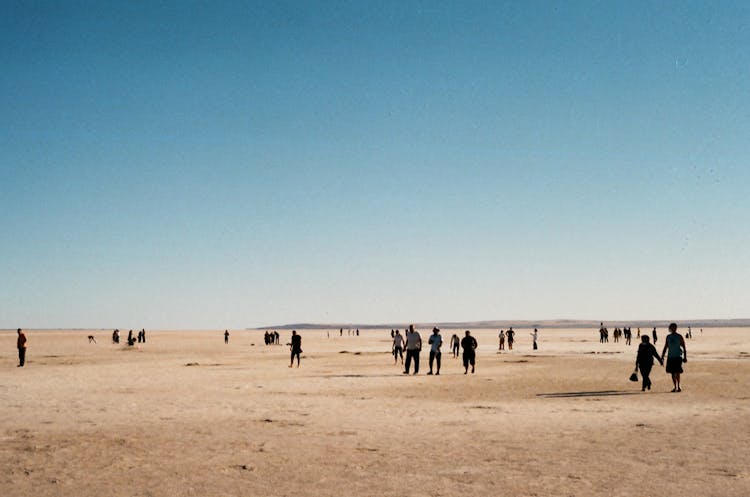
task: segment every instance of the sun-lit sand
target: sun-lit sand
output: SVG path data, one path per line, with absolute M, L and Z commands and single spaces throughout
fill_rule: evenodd
M 642 394 L 639 384 L 628 382 L 635 361 L 636 342 L 599 344 L 597 330 L 540 330 L 540 350 L 532 351 L 529 330 L 519 330 L 515 351 L 497 354 L 497 330 L 474 330 L 479 343 L 476 375 L 464 375 L 459 361 L 444 348 L 441 376 L 426 376 L 428 353 L 425 345 L 419 376 L 404 376 L 392 360 L 388 330 L 362 330 L 359 337 L 302 329 L 302 367 L 288 369 L 288 331 L 281 331 L 281 346 L 264 346 L 261 331 L 232 331 L 229 345 L 223 344 L 223 331 L 148 331 L 147 343 L 133 348 L 110 343 L 111 331 L 28 331 L 27 367 L 16 368 L 15 331 L 0 331 L 0 496 L 478 496 L 749 496 L 750 488 L 750 329 L 694 329 L 694 339 L 687 341 L 688 355 L 682 393 L 670 394 L 671 380 L 657 364 L 652 375 L 654 390 Z M 445 342 L 462 330 L 442 330 Z M 88 344 L 87 334 L 95 334 L 98 344 Z M 660 329 L 659 352 L 667 331 Z M 425 340 L 430 330 L 419 330 Z

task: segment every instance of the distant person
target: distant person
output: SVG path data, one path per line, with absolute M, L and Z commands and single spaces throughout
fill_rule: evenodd
M 641 332 L 640 328 L 637 328 L 637 338 L 640 338 L 641 336 Z
M 498 336 L 499 340 L 499 349 L 497 350 L 501 351 L 505 349 L 505 334 L 504 330 L 501 330 Z
M 359 336 L 359 330 L 357 327 L 356 332 L 356 336 Z
M 666 337 L 664 347 L 661 354 L 662 361 L 667 353 L 666 372 L 670 374 L 673 382 L 673 388 L 670 392 L 681 392 L 681 388 L 680 381 L 682 372 L 683 374 L 682 364 L 687 362 L 687 353 L 684 339 L 677 331 L 677 324 L 672 322 L 669 326 L 669 333 Z
M 460 340 L 457 334 L 453 334 L 451 338 L 451 342 L 450 342 L 453 355 L 454 358 L 457 358 L 459 354 L 460 342 Z
M 280 345 L 280 334 L 275 330 L 273 334 L 274 334 L 274 342 L 276 345 Z
M 18 367 L 22 367 L 25 365 L 25 361 L 27 346 L 27 338 L 21 328 L 17 328 L 17 346 L 19 361 Z
M 428 342 L 431 346 L 429 358 L 429 370 L 428 375 L 433 375 L 433 363 L 436 359 L 436 375 L 440 375 L 441 361 L 441 354 L 442 338 L 439 333 L 439 329 L 435 327 L 433 330 L 433 334 L 429 337 Z
M 600 335 L 600 343 L 604 343 L 605 339 L 606 328 L 604 327 L 603 323 L 604 322 L 600 323 L 600 327 L 599 331 Z
M 127 340 L 128 346 L 133 346 L 135 343 L 135 339 L 133 336 L 133 330 L 131 329 L 128 334 L 128 338 Z
M 414 326 L 410 324 L 409 330 L 406 334 L 406 357 L 404 374 L 409 374 L 410 367 L 412 362 L 414 363 L 414 375 L 418 374 L 419 368 L 419 359 L 422 343 L 420 334 L 414 330 Z
M 400 358 L 402 366 L 404 362 L 403 349 L 404 342 L 403 337 L 400 333 L 398 329 L 393 333 L 392 352 L 394 356 L 394 364 L 396 364 Z
M 404 338 L 397 329 L 393 334 L 393 343 L 391 349 L 392 354 L 393 352 L 393 364 L 397 364 L 400 357 L 402 365 L 404 362 Z
M 95 338 L 94 335 L 88 335 L 88 342 L 96 344 L 97 343 Z
M 476 353 L 475 351 L 478 346 L 476 339 L 471 335 L 469 330 L 465 330 L 465 337 L 461 341 L 461 345 L 463 349 L 463 363 L 466 375 L 468 372 L 468 366 L 471 365 L 471 371 L 473 375 L 475 371 Z
M 120 340 L 119 335 L 119 329 L 115 329 L 113 332 L 112 337 L 112 342 L 116 344 L 119 344 Z
M 630 327 L 628 327 L 623 329 L 626 345 L 631 345 L 632 332 Z
M 299 368 L 300 362 L 300 354 L 302 353 L 301 344 L 301 336 L 297 334 L 296 330 L 292 330 L 292 334 L 290 348 L 291 352 L 291 356 L 289 368 L 293 367 L 295 356 L 297 360 L 297 368 Z
M 509 351 L 510 350 L 514 350 L 513 349 L 514 338 L 515 332 L 511 326 L 508 331 L 507 329 L 506 336 Z
M 340 328 L 340 336 L 343 336 L 343 328 Z
M 533 340 L 533 350 L 537 350 L 538 348 L 538 342 L 537 344 L 538 336 L 538 330 L 535 328 L 533 333 L 529 334 L 532 336 Z
M 660 358 L 656 349 L 649 341 L 649 337 L 646 335 L 641 336 L 641 343 L 638 348 L 635 366 L 637 372 L 639 369 L 642 376 L 642 391 L 649 390 L 651 389 L 651 381 L 649 377 L 653 366 L 653 359 L 655 358 L 659 361 L 660 365 L 664 362 Z
M 652 334 L 653 344 L 656 345 L 657 341 L 658 340 L 656 327 L 654 327 L 652 331 Z
M 225 328 L 224 337 L 224 343 L 227 344 L 229 343 L 229 339 L 230 333 Z
M 143 329 L 141 330 L 142 338 L 142 343 L 146 343 L 146 334 L 145 329 Z

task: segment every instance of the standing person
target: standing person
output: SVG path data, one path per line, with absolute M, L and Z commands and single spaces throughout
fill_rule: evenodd
M 460 340 L 457 334 L 453 334 L 451 338 L 451 342 L 450 342 L 453 355 L 454 358 L 457 358 L 459 354 Z
M 145 343 L 146 343 L 146 334 L 145 329 L 143 329 L 141 330 L 142 338 L 142 342 Z
M 682 363 L 687 363 L 687 353 L 684 339 L 677 331 L 677 324 L 672 322 L 669 326 L 669 332 L 665 340 L 665 344 L 661 356 L 662 361 L 667 353 L 666 372 L 670 374 L 673 382 L 674 387 L 670 392 L 681 392 L 680 377 L 683 372 Z
M 225 330 L 224 335 L 224 343 L 227 344 L 229 343 L 229 338 L 230 332 L 229 334 L 228 330 Z
M 641 336 L 641 331 L 639 327 L 637 329 L 637 338 L 640 338 Z
M 626 327 L 628 328 L 624 328 L 624 333 L 626 345 L 631 345 L 632 332 L 630 327 Z
M 663 362 L 659 356 L 656 349 L 649 341 L 649 337 L 644 334 L 641 338 L 641 343 L 638 348 L 635 366 L 636 371 L 640 370 L 642 377 L 642 391 L 649 390 L 651 389 L 651 381 L 649 377 L 653 364 L 653 359 L 656 358 L 661 365 Z
M 119 344 L 119 329 L 115 329 L 113 332 L 112 338 L 112 342 L 116 344 Z
M 499 338 L 499 349 L 497 350 L 501 351 L 504 350 L 505 340 L 505 334 L 504 330 L 501 330 L 498 336 Z
M 467 374 L 469 364 L 472 368 L 471 371 L 473 375 L 475 371 L 475 359 L 476 355 L 475 351 L 478 345 L 476 339 L 471 335 L 469 330 L 465 330 L 465 337 L 461 341 L 461 345 L 463 349 L 463 363 L 465 370 L 465 374 Z
M 429 357 L 429 370 L 428 375 L 433 375 L 433 363 L 435 359 L 437 364 L 436 375 L 440 375 L 441 361 L 441 354 L 442 338 L 437 327 L 433 328 L 433 334 L 429 337 L 428 342 L 431 346 Z
M 603 322 L 601 322 L 600 325 L 599 334 L 600 332 L 600 343 L 604 343 L 604 340 L 606 329 L 603 324 Z
M 515 331 L 514 331 L 511 326 L 507 332 L 506 331 L 506 336 L 509 350 L 512 350 L 513 348 L 514 339 Z
M 17 367 L 22 367 L 25 365 L 25 361 L 27 345 L 27 336 L 23 333 L 22 329 L 18 328 L 17 331 L 17 347 L 18 351 L 19 363 Z
M 538 338 L 538 332 L 537 328 L 535 328 L 533 333 L 529 334 L 532 336 L 533 340 L 533 350 L 537 350 L 538 348 L 537 340 Z
M 402 366 L 404 362 L 403 349 L 403 343 L 404 345 L 403 337 L 398 330 L 392 333 L 393 337 L 392 348 L 392 352 L 394 356 L 394 364 L 397 364 L 399 357 L 401 361 Z
M 300 364 L 301 344 L 301 336 L 297 334 L 296 330 L 293 330 L 290 344 L 291 356 L 289 368 L 293 368 L 294 359 L 296 356 L 297 360 L 297 367 L 298 369 Z
M 409 330 L 406 334 L 406 358 L 404 374 L 409 374 L 410 364 L 414 361 L 414 375 L 418 374 L 419 366 L 419 359 L 422 343 L 420 334 L 414 330 L 414 326 L 410 324 Z
M 654 327 L 652 331 L 652 335 L 653 343 L 655 346 L 657 342 L 657 334 L 656 327 Z

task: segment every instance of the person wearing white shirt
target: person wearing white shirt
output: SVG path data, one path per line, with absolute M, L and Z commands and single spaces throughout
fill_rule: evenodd
M 414 375 L 418 374 L 419 368 L 419 356 L 422 344 L 420 334 L 414 330 L 414 326 L 410 324 L 409 330 L 406 334 L 406 357 L 404 374 L 409 374 L 409 372 L 412 361 L 414 362 Z
M 400 356 L 402 365 L 404 363 L 403 350 L 403 346 L 404 342 L 403 337 L 400 333 L 399 330 L 395 330 L 393 338 L 392 348 L 392 352 L 394 356 L 394 364 L 396 364 Z
M 431 375 L 433 374 L 433 363 L 436 359 L 437 364 L 436 375 L 440 375 L 441 359 L 441 353 L 440 349 L 442 344 L 442 338 L 439 333 L 439 329 L 435 327 L 433 330 L 433 334 L 429 337 L 428 342 L 431 346 L 429 358 L 429 365 L 430 371 L 426 374 Z

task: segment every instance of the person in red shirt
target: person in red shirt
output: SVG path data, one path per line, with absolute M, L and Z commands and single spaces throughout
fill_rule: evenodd
M 19 358 L 19 363 L 18 367 L 23 367 L 25 363 L 26 347 L 27 338 L 20 328 L 17 331 L 18 336 L 17 341 L 18 354 Z

